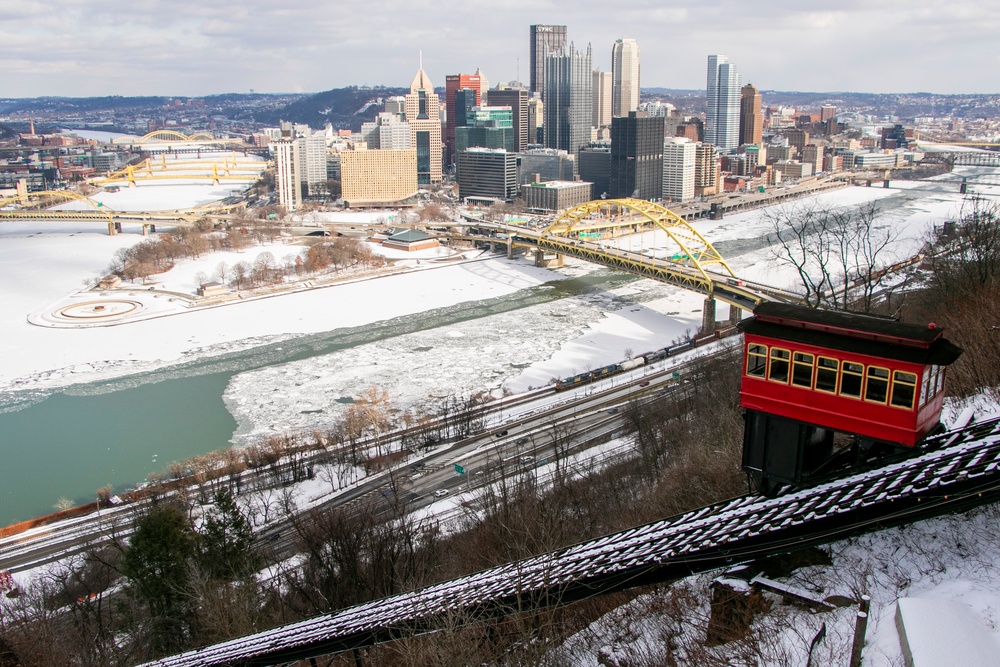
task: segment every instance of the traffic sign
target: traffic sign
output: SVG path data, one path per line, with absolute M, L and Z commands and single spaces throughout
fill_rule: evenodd
M 456 473 L 462 475 L 466 474 L 465 471 L 464 467 L 458 464 L 454 464 L 454 468 Z

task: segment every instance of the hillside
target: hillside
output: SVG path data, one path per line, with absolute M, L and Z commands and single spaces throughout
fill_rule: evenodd
M 362 123 L 373 119 L 382 109 L 385 98 L 407 93 L 408 89 L 380 87 L 370 88 L 349 87 L 326 91 L 298 100 L 278 109 L 257 115 L 256 120 L 266 124 L 276 124 L 281 120 L 307 124 L 314 128 L 322 128 L 328 122 L 338 128 L 349 128 L 356 131 L 360 129 Z

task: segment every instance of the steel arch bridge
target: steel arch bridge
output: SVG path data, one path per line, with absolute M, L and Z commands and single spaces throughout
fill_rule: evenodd
M 152 131 L 137 140 L 138 144 L 151 143 L 176 142 L 223 142 L 229 140 L 218 139 L 209 134 L 200 132 L 192 135 L 186 135 L 180 132 L 172 130 L 161 129 Z
M 47 191 L 31 192 L 0 199 L 0 219 L 79 219 L 84 218 L 105 219 L 112 223 L 118 213 L 87 196 L 68 191 Z M 52 207 L 69 201 L 82 202 L 88 205 L 92 210 L 51 210 Z
M 519 230 L 516 235 L 541 249 L 579 258 L 637 275 L 650 278 L 713 297 L 743 308 L 750 308 L 766 298 L 755 290 L 746 288 L 712 244 L 685 220 L 661 205 L 638 199 L 624 198 L 588 202 L 563 211 L 533 239 Z M 677 249 L 672 255 L 661 260 L 605 243 L 606 238 L 655 230 L 661 230 Z
M 147 158 L 138 164 L 128 165 L 104 177 L 91 180 L 93 184 L 102 185 L 118 183 L 126 183 L 131 186 L 144 182 L 163 180 L 189 180 L 208 181 L 217 185 L 224 181 L 233 181 L 249 183 L 256 180 L 267 167 L 266 163 L 238 163 L 234 157 L 221 162 L 193 161 L 168 161 L 161 154 L 159 162 L 154 162 L 152 158 Z

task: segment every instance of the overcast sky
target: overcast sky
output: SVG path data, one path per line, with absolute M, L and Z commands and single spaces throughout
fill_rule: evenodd
M 704 89 L 707 54 L 727 54 L 746 82 L 763 89 L 812 91 L 990 93 L 1000 92 L 1000 0 L 840 0 L 828 3 L 781 0 L 661 0 L 552 2 L 544 0 L 372 1 L 285 0 L 0 0 L 0 97 L 125 95 L 195 96 L 229 92 L 313 92 L 355 84 L 409 86 L 422 50 L 424 68 L 434 85 L 443 86 L 447 74 L 474 72 L 479 65 L 491 84 L 518 78 L 528 82 L 528 26 L 534 23 L 567 24 L 569 37 L 580 48 L 592 44 L 594 66 L 609 71 L 611 47 L 617 37 L 635 37 L 641 48 L 641 86 Z

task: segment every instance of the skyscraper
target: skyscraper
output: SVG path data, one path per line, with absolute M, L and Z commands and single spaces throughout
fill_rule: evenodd
M 635 111 L 638 107 L 639 101 L 640 79 L 639 46 L 635 39 L 622 38 L 615 41 L 612 51 L 612 116 L 626 116 L 631 111 Z
M 592 125 L 595 127 L 601 127 L 610 126 L 612 117 L 612 73 L 598 70 L 594 70 L 592 87 L 593 97 L 593 110 Z
M 643 112 L 630 111 L 626 116 L 613 117 L 611 127 L 611 155 L 610 180 L 608 194 L 610 198 L 630 197 L 650 200 L 662 197 L 664 156 L 664 124 L 662 118 L 648 116 Z
M 732 150 L 737 148 L 739 144 L 740 78 L 736 66 L 728 62 L 728 58 L 723 55 L 709 55 L 708 60 L 707 85 L 707 106 L 704 141 L 725 150 Z
M 540 93 L 544 91 L 545 69 L 545 58 L 547 54 L 560 53 L 565 49 L 567 30 L 565 25 L 530 25 L 530 91 Z
M 545 87 L 543 92 L 544 112 L 544 138 L 546 147 L 565 150 L 576 159 L 581 148 L 589 143 L 592 113 L 592 51 L 589 43 L 585 52 L 577 52 L 571 42 L 568 50 L 548 55 L 545 60 Z
M 411 145 L 417 152 L 417 178 L 420 185 L 439 183 L 442 178 L 441 126 L 439 112 L 439 99 L 421 65 L 411 83 L 410 93 L 405 96 L 405 120 L 410 125 Z
M 466 89 L 474 91 L 475 99 L 473 106 L 478 106 L 481 102 L 481 95 L 480 91 L 481 79 L 478 74 L 455 74 L 446 76 L 445 96 L 446 116 L 446 130 L 444 142 L 448 150 L 448 157 L 449 163 L 454 162 L 455 129 L 460 115 L 456 107 L 456 95 L 459 90 Z
M 516 132 L 517 142 L 516 151 L 523 151 L 529 142 L 528 103 L 528 91 L 522 88 L 499 88 L 489 91 L 490 104 L 494 106 L 506 106 L 511 108 L 513 126 Z M 531 135 L 530 143 L 535 143 L 535 137 Z
M 763 120 L 761 108 L 761 95 L 753 85 L 747 84 L 741 90 L 739 145 L 746 145 L 751 144 L 762 145 L 762 136 Z
M 677 202 L 687 202 L 694 198 L 695 192 L 696 158 L 697 144 L 685 138 L 675 137 L 669 137 L 664 140 L 663 151 L 663 174 L 662 197 Z
M 276 174 L 275 179 L 279 205 L 285 208 L 289 213 L 301 207 L 302 197 L 300 182 L 300 164 L 299 153 L 296 140 L 290 133 L 273 142 L 276 161 Z

